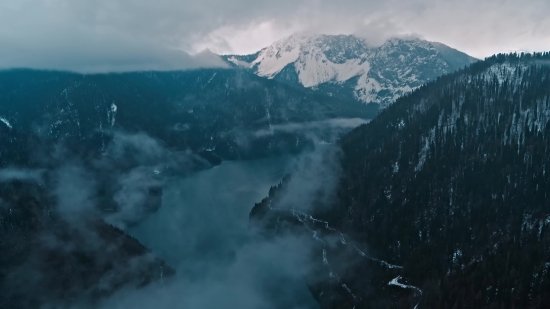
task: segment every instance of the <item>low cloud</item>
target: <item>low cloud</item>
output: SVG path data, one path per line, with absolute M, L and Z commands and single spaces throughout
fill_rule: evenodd
M 20 168 L 6 168 L 4 169 L 0 169 L 0 183 L 4 182 L 15 181 L 13 180 L 21 181 L 25 181 L 38 182 L 42 181 L 44 170 L 18 169 Z
M 86 44 L 67 48 L 67 50 L 61 50 L 45 45 L 39 58 L 36 57 L 36 51 L 18 47 L 8 46 L 0 51 L 0 69 L 19 68 L 27 68 L 49 70 L 61 70 L 87 74 L 96 73 L 121 72 L 144 71 L 158 71 L 187 70 L 203 68 L 230 68 L 220 57 L 208 51 L 193 55 L 181 50 L 164 49 L 160 48 L 156 50 L 150 47 L 139 45 L 118 47 L 115 51 L 110 48 L 98 49 L 98 45 L 112 46 L 109 42 L 98 42 L 86 46 Z
M 79 308 L 91 306 L 91 302 L 99 294 L 107 294 L 123 285 L 134 286 L 156 278 L 158 263 L 153 255 L 116 229 L 103 224 L 102 220 L 123 228 L 139 222 L 160 207 L 163 181 L 167 179 L 162 168 L 178 170 L 181 174 L 173 174 L 179 178 L 197 160 L 192 153 L 172 151 L 157 140 L 145 134 L 127 134 L 113 132 L 113 138 L 107 152 L 93 158 L 83 158 L 60 142 L 48 153 L 35 154 L 41 158 L 38 164 L 48 168 L 43 170 L 20 169 L 15 167 L 0 169 L 0 228 L 3 234 L 0 249 L 13 253 L 3 260 L 0 282 L 0 307 L 7 304 L 16 306 L 25 301 L 42 303 L 47 308 L 67 307 L 66 302 L 77 303 Z M 105 208 L 113 206 L 113 212 L 106 212 Z M 67 287 L 65 282 L 70 282 L 71 286 Z M 38 307 L 36 303 L 29 307 Z
M 171 178 L 183 177 L 198 167 L 209 167 L 210 163 L 190 151 L 177 151 L 170 149 L 162 142 L 142 132 L 133 134 L 120 132 L 112 132 L 113 137 L 102 158 L 94 162 L 94 168 L 101 174 L 107 173 L 110 188 L 105 189 L 112 195 L 111 205 L 99 205 L 105 209 L 111 207 L 115 208 L 108 211 L 115 211 L 104 218 L 107 222 L 124 230 L 130 225 L 136 224 L 149 215 L 157 210 L 162 201 L 162 189 L 166 181 Z
M 270 135 L 277 132 L 296 132 L 320 129 L 349 129 L 354 128 L 370 121 L 360 118 L 334 118 L 336 119 L 331 119 L 319 121 L 306 122 L 298 123 L 292 123 L 276 125 L 273 125 L 268 129 L 259 130 L 254 133 L 255 137 L 260 137 Z
M 320 259 L 319 252 L 313 252 L 311 237 L 284 234 L 272 239 L 264 239 L 248 228 L 248 215 L 253 204 L 266 196 L 270 185 L 277 184 L 286 172 L 293 172 L 292 187 L 283 199 L 284 205 L 308 210 L 321 199 L 330 200 L 339 171 L 335 165 L 337 154 L 326 155 L 327 145 L 283 164 L 279 161 L 246 161 L 241 164 L 229 162 L 215 168 L 191 175 L 174 173 L 168 171 L 193 166 L 192 162 L 196 159 L 192 153 L 172 151 L 159 141 L 144 133 L 133 134 L 113 132 L 112 139 L 102 156 L 89 161 L 78 160 L 63 146 L 56 147 L 49 160 L 44 160 L 52 169 L 44 176 L 46 185 L 51 185 L 56 210 L 67 225 L 71 238 L 50 231 L 40 235 L 41 244 L 48 250 L 56 250 L 69 257 L 75 252 L 86 252 L 88 258 L 99 261 L 97 265 L 109 265 L 114 246 L 100 237 L 88 223 L 102 218 L 107 222 L 125 229 L 178 271 L 174 277 L 163 277 L 142 288 L 127 287 L 97 304 L 102 309 L 134 308 L 218 308 L 226 306 L 244 308 L 318 308 L 304 281 L 310 272 L 312 253 Z M 90 291 L 107 290 L 121 282 L 118 278 L 129 273 L 139 273 L 141 265 L 153 256 L 149 255 L 126 264 L 115 263 L 114 267 L 90 287 Z M 49 278 L 52 274 L 41 268 L 42 256 L 37 254 L 8 278 Z M 162 207 L 156 212 L 147 210 L 148 189 L 163 186 Z M 323 128 L 327 126 L 348 127 L 358 121 L 339 120 L 305 125 L 310 128 Z M 6 172 L 0 174 L 29 179 L 35 172 L 22 170 Z M 89 306 L 89 296 L 87 291 L 77 301 L 75 307 Z M 117 210 L 112 213 L 101 212 L 108 197 Z M 22 284 L 9 286 L 17 292 L 24 288 Z M 51 299 L 43 289 L 38 292 L 43 299 Z M 282 130 L 299 129 L 291 126 Z
M 227 260 L 206 260 L 201 262 L 203 271 L 199 278 L 187 277 L 183 274 L 179 274 L 176 278 L 168 278 L 163 282 L 158 282 L 140 290 L 124 290 L 101 303 L 101 309 L 143 308 L 174 309 L 212 309 L 228 307 L 246 309 L 269 308 L 308 308 L 306 307 L 295 307 L 298 298 L 308 298 L 308 291 L 301 278 L 306 275 L 309 268 L 306 257 L 308 253 L 306 241 L 296 238 L 286 237 L 275 241 L 252 243 L 244 247 L 237 248 L 234 257 Z M 188 263 L 197 263 L 191 259 Z M 314 309 L 316 304 L 310 303 Z
M 183 49 L 162 39 L 162 33 L 144 35 L 122 27 L 119 21 L 98 19 L 94 21 L 81 16 L 82 10 L 88 10 L 91 15 L 94 10 L 108 9 L 98 2 L 96 9 L 78 1 L 52 1 L 48 4 L 43 1 L 27 5 L 20 1 L 16 4 L 10 1 L 0 4 L 0 24 L 13 30 L 0 32 L 0 41 L 3 47 L 0 51 L 0 69 L 25 68 L 72 71 L 82 73 L 92 73 L 161 70 L 181 70 L 203 68 L 227 68 L 226 63 L 217 56 L 207 50 L 191 55 Z M 147 23 L 146 19 L 141 22 Z
M 220 53 L 252 53 L 293 32 L 306 30 L 330 34 L 357 34 L 376 44 L 388 36 L 419 33 L 429 40 L 442 42 L 479 58 L 495 53 L 516 50 L 550 50 L 550 17 L 550 3 L 545 0 L 533 0 L 525 3 L 509 0 L 490 0 L 481 2 L 472 0 L 430 0 L 396 1 L 353 0 L 337 2 L 327 0 L 271 1 L 237 0 L 233 1 L 213 0 L 196 1 L 184 0 L 163 0 L 152 2 L 121 0 L 87 2 L 76 0 L 41 0 L 35 1 L 5 0 L 0 3 L 0 30 L 0 43 L 0 68 L 26 67 L 44 69 L 58 69 L 85 72 L 148 70 L 169 70 L 224 66 L 220 60 L 210 55 L 191 56 L 187 53 L 210 48 Z
M 133 224 L 138 222 L 148 215 L 158 210 L 158 207 L 160 207 L 162 195 L 162 181 L 154 175 L 149 167 L 140 166 L 135 168 L 130 171 L 119 176 L 116 184 L 119 188 L 114 195 L 113 199 L 117 206 L 117 211 L 113 214 L 105 217 L 105 221 L 122 229 L 126 229 L 128 223 Z
M 174 125 L 172 129 L 175 131 L 182 132 L 188 131 L 191 127 L 190 125 L 186 123 L 182 124 L 183 123 L 178 123 Z
M 132 164 L 149 165 L 159 164 L 165 158 L 167 151 L 161 143 L 161 142 L 144 133 L 139 133 L 131 134 L 119 132 L 113 132 L 113 138 L 106 152 L 107 155 L 116 159 L 132 162 Z
M 88 171 L 78 162 L 72 162 L 64 165 L 57 169 L 53 174 L 54 190 L 53 190 L 57 203 L 57 210 L 61 216 L 71 223 L 78 223 L 84 218 L 92 214 L 97 212 L 95 201 L 95 196 L 97 183 L 92 174 Z
M 317 145 L 314 150 L 303 154 L 291 160 L 292 170 L 290 181 L 283 192 L 280 193 L 278 197 L 276 207 L 284 209 L 293 209 L 306 212 L 310 212 L 321 211 L 330 205 L 334 200 L 337 185 L 341 175 L 340 158 L 341 152 L 338 147 L 326 145 Z
M 101 309 L 113 309 L 133 307 L 146 308 L 171 308 L 202 309 L 233 307 L 246 309 L 267 308 L 318 308 L 307 287 L 304 278 L 309 272 L 309 255 L 311 251 L 311 243 L 307 237 L 284 235 L 271 239 L 264 239 L 248 228 L 248 218 L 251 207 L 268 193 L 269 186 L 278 182 L 287 168 L 294 169 L 294 164 L 287 167 L 287 161 L 278 158 L 255 161 L 226 162 L 215 168 L 192 175 L 188 178 L 172 178 L 165 186 L 162 208 L 138 225 L 127 230 L 177 270 L 175 277 L 163 279 L 144 288 L 124 290 L 101 302 Z
M 152 168 L 151 171 L 158 170 L 171 169 L 185 171 L 191 170 L 196 163 L 201 163 L 207 166 L 210 164 L 189 150 L 176 150 L 170 149 L 161 141 L 150 136 L 143 132 L 133 133 L 126 133 L 125 132 L 112 132 L 113 138 L 105 153 L 107 156 L 119 161 L 122 164 L 127 164 L 131 166 L 147 166 Z

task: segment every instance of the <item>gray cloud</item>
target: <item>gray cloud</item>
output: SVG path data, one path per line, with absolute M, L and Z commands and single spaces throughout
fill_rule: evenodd
M 332 34 L 355 34 L 368 40 L 375 45 L 392 36 L 412 34 L 433 41 L 438 41 L 459 49 L 480 58 L 496 53 L 518 50 L 535 51 L 550 50 L 550 2 L 543 0 L 535 0 L 524 3 L 508 0 L 490 0 L 481 2 L 473 0 L 414 0 L 405 2 L 396 0 L 384 1 L 349 1 L 333 2 L 321 0 L 317 1 L 303 1 L 292 5 L 300 9 L 309 6 L 308 10 L 291 10 L 287 17 L 273 16 L 265 20 L 269 21 L 270 32 L 279 33 L 279 37 L 301 30 Z M 220 30 L 212 32 L 219 39 L 225 39 L 226 46 L 238 50 L 240 45 L 246 45 L 247 36 L 239 35 L 239 28 L 227 26 L 235 35 Z M 253 27 L 257 27 L 258 23 L 250 22 L 248 28 L 241 29 L 243 33 L 255 33 Z M 270 43 L 264 41 L 264 46 Z
M 120 228 L 125 229 L 127 224 L 138 222 L 148 214 L 155 211 L 158 206 L 160 206 L 161 196 L 156 197 L 150 195 L 150 189 L 156 187 L 161 189 L 162 183 L 160 179 L 154 178 L 150 167 L 143 166 L 139 166 L 126 173 L 121 173 L 116 181 L 119 189 L 114 196 L 114 200 L 118 208 L 117 212 L 105 218 L 107 222 Z
M 60 215 L 70 222 L 80 222 L 82 218 L 96 212 L 95 195 L 97 185 L 93 175 L 86 170 L 79 162 L 71 162 L 62 166 L 54 172 L 54 195 L 57 201 L 57 209 Z
M 144 254 L 127 260 L 130 255 L 139 254 L 139 250 L 130 240 L 130 248 L 119 245 L 125 241 L 115 230 L 108 229 L 99 223 L 102 218 L 109 223 L 125 228 L 128 223 L 136 223 L 155 210 L 147 208 L 160 206 L 161 191 L 157 190 L 165 180 L 161 171 L 163 167 L 187 169 L 194 158 L 192 153 L 187 152 L 177 153 L 163 146 L 163 143 L 143 133 L 131 134 L 113 132 L 113 139 L 105 154 L 89 160 L 80 157 L 60 142 L 48 153 L 40 154 L 42 164 L 49 169 L 39 170 L 23 169 L 15 167 L 0 169 L 1 193 L 11 197 L 5 201 L 0 198 L 0 221 L 6 226 L 5 219 L 14 214 L 13 225 L 5 231 L 9 232 L 3 240 L 13 240 L 4 243 L 11 249 L 10 245 L 17 244 L 17 248 L 29 248 L 29 254 L 20 254 L 25 260 L 8 269 L 0 280 L 0 304 L 15 297 L 47 302 L 43 308 L 68 307 L 55 302 L 62 301 L 77 301 L 77 308 L 92 308 L 91 300 L 98 291 L 109 291 L 133 280 L 143 280 L 144 276 L 155 276 L 156 270 L 147 269 L 154 261 L 154 254 Z M 75 286 L 59 288 L 57 278 L 72 278 L 76 278 Z M 16 180 L 29 182 L 19 189 L 11 191 L 9 182 Z M 109 200 L 115 205 L 116 213 L 106 213 L 99 210 L 107 208 L 103 203 Z M 17 224 L 19 215 L 28 216 L 33 227 Z M 86 255 L 86 262 L 81 263 L 71 260 L 72 256 L 81 256 Z M 52 249 L 55 253 L 55 264 L 52 271 L 49 255 Z M 79 285 L 81 278 L 84 283 L 88 281 L 93 285 Z M 67 269 L 71 274 L 64 273 L 58 269 Z M 151 188 L 155 189 L 154 195 L 149 195 Z M 102 278 L 89 278 L 99 274 Z
M 144 133 L 129 134 L 118 132 L 114 132 L 113 139 L 106 152 L 114 158 L 134 161 L 139 164 L 144 165 L 159 164 L 164 158 L 167 152 L 167 150 L 162 146 L 160 142 Z
M 114 199 L 120 210 L 112 216 L 107 216 L 107 221 L 122 226 L 128 221 L 141 221 L 127 230 L 177 271 L 176 277 L 163 279 L 141 289 L 129 288 L 103 300 L 98 306 L 107 309 L 129 308 L 221 308 L 226 307 L 251 308 L 317 308 L 316 304 L 306 286 L 304 276 L 309 275 L 311 258 L 321 259 L 320 252 L 313 252 L 311 236 L 302 237 L 286 235 L 273 239 L 261 238 L 248 228 L 248 215 L 253 204 L 266 196 L 270 186 L 275 184 L 288 172 L 294 172 L 291 188 L 284 198 L 285 206 L 306 209 L 314 201 L 310 198 L 320 191 L 323 198 L 329 199 L 339 172 L 334 165 L 336 156 L 323 156 L 325 147 L 290 161 L 281 157 L 257 161 L 225 162 L 221 166 L 186 177 L 150 178 L 154 169 L 178 163 L 180 155 L 164 147 L 161 142 L 143 133 L 131 134 L 113 132 L 113 139 L 103 158 L 94 163 L 75 160 L 62 145 L 56 148 L 52 158 L 54 168 L 50 173 L 57 210 L 79 237 L 65 239 L 53 233 L 45 233 L 39 236 L 43 246 L 69 253 L 84 249 L 91 251 L 89 256 L 103 266 L 114 256 L 104 254 L 112 251 L 112 244 L 101 239 L 84 223 L 102 216 L 96 209 L 101 199 L 97 191 L 103 180 L 104 172 L 110 174 L 114 180 Z M 151 259 L 149 254 L 126 265 L 118 265 L 102 276 L 97 285 L 89 288 L 107 290 L 128 273 L 138 272 L 141 259 Z M 163 204 L 159 211 L 146 216 L 139 206 L 147 197 L 143 194 L 146 188 L 160 183 L 168 187 L 162 198 Z M 25 263 L 25 277 L 16 271 L 12 277 L 21 279 L 21 285 L 9 286 L 19 290 L 27 286 L 29 276 L 42 276 L 43 269 L 33 264 Z M 25 175 L 33 175 L 32 171 L 12 170 L 5 175 L 21 178 Z M 91 307 L 85 294 L 75 308 Z M 131 162 L 131 167 L 121 170 L 116 163 Z M 40 261 L 42 255 L 36 255 L 36 261 Z
M 232 308 L 252 309 L 261 308 L 294 308 L 298 309 L 301 307 L 287 306 L 296 303 L 296 298 L 307 298 L 309 293 L 301 279 L 306 273 L 308 269 L 305 256 L 308 252 L 308 247 L 304 241 L 296 238 L 288 237 L 274 241 L 251 244 L 237 249 L 234 259 L 229 261 L 217 260 L 208 260 L 203 262 L 211 267 L 201 274 L 201 279 L 187 278 L 183 275 L 172 279 L 168 279 L 163 283 L 157 283 L 140 290 L 129 290 L 122 292 L 107 300 L 102 305 L 103 309 L 136 308 L 180 308 L 199 309 Z M 278 295 L 269 295 L 270 290 L 277 291 Z M 196 261 L 191 260 L 192 265 L 196 265 Z
M 105 152 L 108 156 L 121 161 L 139 166 L 146 166 L 151 168 L 151 172 L 155 170 L 161 171 L 166 168 L 171 168 L 185 170 L 192 168 L 193 164 L 200 160 L 205 166 L 210 165 L 192 152 L 187 150 L 183 151 L 176 151 L 169 149 L 160 141 L 142 132 L 131 134 L 117 131 L 113 133 L 113 139 Z
M 218 52 L 246 53 L 255 51 L 277 39 L 296 31 L 303 30 L 330 33 L 355 33 L 377 43 L 390 35 L 417 33 L 428 39 L 442 42 L 480 57 L 512 50 L 550 50 L 550 1 L 534 0 L 524 3 L 508 0 L 490 0 L 481 2 L 472 0 L 429 0 L 397 1 L 352 0 L 335 2 L 330 0 L 268 1 L 238 0 L 231 1 L 215 0 L 194 1 L 184 0 L 137 1 L 125 0 L 100 1 L 44 0 L 33 1 L 5 0 L 0 3 L 0 68 L 23 67 L 76 70 L 86 72 L 160 69 L 179 69 L 221 65 L 218 59 L 208 54 L 190 56 L 182 51 L 195 51 L 208 47 Z
M 329 205 L 333 202 L 335 191 L 341 174 L 340 160 L 340 149 L 336 147 L 323 145 L 317 145 L 313 151 L 305 153 L 292 160 L 292 168 L 293 172 L 289 183 L 286 189 L 279 198 L 276 207 L 284 209 L 294 209 L 302 211 L 311 212 L 315 210 L 320 210 Z
M 120 132 L 113 132 L 113 139 L 105 151 L 106 156 L 95 163 L 95 168 L 104 172 L 111 169 L 111 179 L 115 179 L 111 185 L 115 188 L 113 201 L 117 211 L 105 218 L 107 222 L 122 229 L 126 229 L 128 225 L 135 224 L 152 212 L 156 211 L 161 202 L 162 188 L 168 174 L 175 175 L 188 173 L 199 163 L 206 167 L 210 164 L 190 151 L 176 151 L 169 149 L 160 141 L 144 133 L 138 133 L 132 134 Z
M 176 29 L 169 30 L 169 25 L 162 26 L 164 19 L 152 5 L 139 5 L 129 1 L 103 1 L 95 2 L 58 0 L 44 1 L 9 1 L 0 2 L 0 24 L 4 30 L 0 30 L 0 40 L 2 47 L 0 51 L 0 68 L 19 67 L 29 67 L 43 69 L 62 69 L 89 73 L 109 71 L 160 70 L 189 69 L 200 67 L 215 67 L 224 66 L 223 62 L 213 54 L 206 52 L 192 56 L 187 53 L 174 41 L 177 34 Z M 171 17 L 167 16 L 166 23 L 171 24 Z M 166 11 L 170 8 L 161 5 Z

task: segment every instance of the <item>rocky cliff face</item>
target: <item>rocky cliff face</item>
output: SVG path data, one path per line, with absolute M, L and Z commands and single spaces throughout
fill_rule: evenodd
M 276 42 L 253 55 L 241 56 L 229 55 L 224 57 L 231 65 L 248 68 L 260 76 L 283 81 L 317 90 L 329 95 L 355 99 L 365 103 L 377 103 L 383 108 L 387 107 L 399 97 L 440 76 L 473 63 L 476 59 L 440 43 L 434 43 L 414 38 L 392 38 L 379 47 L 369 47 L 365 41 L 352 35 L 320 35 L 305 33 L 299 33 Z

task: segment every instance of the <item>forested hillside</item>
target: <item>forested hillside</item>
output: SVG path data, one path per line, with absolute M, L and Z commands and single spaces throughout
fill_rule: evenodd
M 121 169 L 108 167 L 98 171 L 95 176 L 107 174 L 105 169 L 109 170 L 110 178 L 90 179 L 93 173 L 87 174 L 81 166 L 75 163 L 75 157 L 67 154 L 56 161 L 51 152 L 55 147 L 50 141 L 0 125 L 0 309 L 38 308 L 47 305 L 65 307 L 77 300 L 93 303 L 123 287 L 142 287 L 152 282 L 172 275 L 174 270 L 156 257 L 138 241 L 119 229 L 103 221 L 105 214 L 102 210 L 113 205 L 112 196 L 102 196 L 106 199 L 110 197 L 112 201 L 103 200 L 93 204 L 89 183 L 101 184 L 99 190 L 108 188 L 113 195 L 120 189 L 119 177 L 124 174 Z M 143 201 L 145 206 L 160 207 L 160 202 L 146 197 Z M 147 181 L 145 188 L 137 187 L 130 190 L 134 196 L 142 190 L 151 190 Z M 139 209 L 142 200 L 132 205 Z M 89 182 L 82 181 L 84 176 Z M 154 196 L 153 192 L 146 195 Z
M 0 126 L 12 127 L 16 131 L 21 131 L 49 138 L 55 141 L 61 140 L 87 146 L 88 151 L 103 152 L 110 142 L 113 130 L 131 133 L 142 132 L 165 143 L 167 147 L 181 151 L 190 150 L 210 160 L 262 157 L 275 154 L 299 151 L 311 143 L 299 130 L 292 131 L 278 130 L 277 126 L 342 118 L 355 118 L 370 119 L 377 115 L 377 107 L 316 94 L 306 89 L 292 87 L 282 83 L 258 77 L 251 73 L 236 69 L 202 69 L 186 71 L 162 72 L 142 72 L 102 74 L 79 74 L 66 72 L 23 70 L 0 70 Z
M 362 308 L 373 307 L 375 297 L 387 298 L 384 307 L 421 308 L 545 308 L 550 301 L 550 158 L 550 53 L 539 54 L 499 54 L 455 73 L 440 78 L 400 99 L 370 123 L 357 128 L 341 139 L 343 175 L 337 188 L 337 198 L 329 210 L 317 210 L 314 216 L 368 249 L 369 255 L 404 268 L 395 280 L 390 281 L 370 271 L 367 263 L 353 263 L 353 274 L 341 279 L 357 298 L 351 307 Z M 382 293 L 361 298 L 372 287 L 385 291 L 409 290 L 407 296 L 392 297 Z M 327 308 L 340 308 L 342 304 L 320 303 Z M 270 197 L 266 201 L 276 203 L 276 197 Z
M 123 230 L 138 223 L 162 206 L 163 184 L 171 179 L 219 164 L 222 159 L 254 158 L 301 151 L 320 141 L 307 137 L 308 131 L 325 132 L 327 140 L 352 127 L 347 122 L 351 116 L 351 124 L 364 122 L 377 114 L 377 110 L 355 101 L 348 102 L 261 78 L 251 73 L 236 69 L 206 69 L 188 71 L 97 74 L 79 74 L 67 72 L 24 70 L 0 70 L 0 253 L 0 308 L 34 308 L 53 303 L 63 305 L 77 300 L 93 302 L 122 288 L 141 287 L 171 274 L 173 270 Z

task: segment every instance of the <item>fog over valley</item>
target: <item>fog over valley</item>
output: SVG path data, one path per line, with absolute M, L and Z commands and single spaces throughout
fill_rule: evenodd
M 109 0 L 4 0 L 0 2 L 0 309 L 207 309 L 228 308 L 251 309 L 422 309 L 426 308 L 543 309 L 550 301 L 550 1 L 464 0 L 359 1 L 299 0 L 262 1 L 242 0 Z

